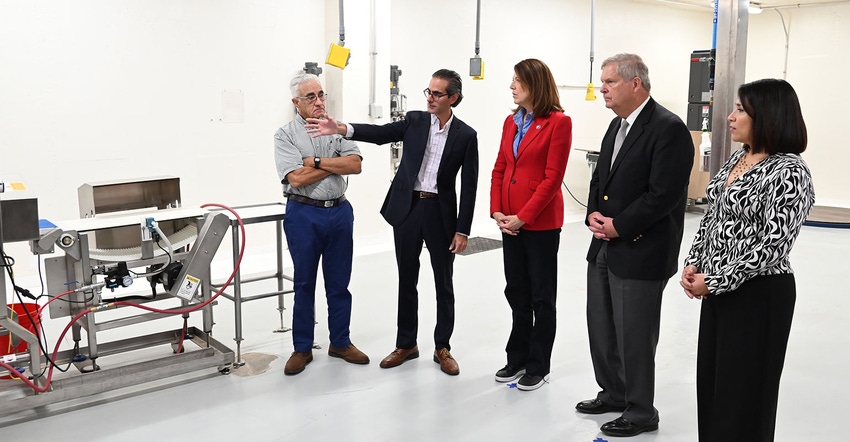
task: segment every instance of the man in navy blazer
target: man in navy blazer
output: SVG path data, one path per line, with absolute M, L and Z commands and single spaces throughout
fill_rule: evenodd
M 654 404 L 655 369 L 654 357 L 659 335 L 662 293 L 668 280 L 678 269 L 678 254 L 682 239 L 688 180 L 694 157 L 694 147 L 689 131 L 680 118 L 663 107 L 650 97 L 648 69 L 639 56 L 632 54 L 617 54 L 602 63 L 601 89 L 606 105 L 618 115 L 611 123 L 602 141 L 598 164 L 591 178 L 586 223 L 594 235 L 588 252 L 587 316 L 591 355 L 596 379 L 601 389 L 596 398 L 577 403 L 577 411 L 590 414 L 622 411 L 622 416 L 601 426 L 605 435 L 624 437 L 658 429 L 659 416 Z
M 417 341 L 418 327 L 418 283 L 420 264 L 419 260 L 423 242 L 428 248 L 434 273 L 437 303 L 437 323 L 434 330 L 435 350 L 433 360 L 439 364 L 442 371 L 450 375 L 460 374 L 458 364 L 451 354 L 450 338 L 454 327 L 453 255 L 465 251 L 472 222 L 478 179 L 478 144 L 476 131 L 453 115 L 452 108 L 457 106 L 463 98 L 461 76 L 454 71 L 442 69 L 435 72 L 425 93 L 428 112 L 415 111 L 407 112 L 404 119 L 384 125 L 338 123 L 332 118 L 308 119 L 307 131 L 315 136 L 341 134 L 351 139 L 378 144 L 403 141 L 402 159 L 380 211 L 386 221 L 393 226 L 398 272 L 398 309 L 396 349 L 380 362 L 382 368 L 394 367 L 419 356 Z M 456 183 L 460 172 L 460 200 L 457 195 Z

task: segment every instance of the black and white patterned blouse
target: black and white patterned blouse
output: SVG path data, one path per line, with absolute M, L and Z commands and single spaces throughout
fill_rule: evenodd
M 789 254 L 802 226 L 814 203 L 814 192 L 810 172 L 806 164 L 799 155 L 782 153 L 773 154 L 759 162 L 724 189 L 729 173 L 746 151 L 742 149 L 732 154 L 721 170 L 710 181 L 707 188 L 708 209 L 702 220 L 684 265 L 696 266 L 699 273 L 704 273 L 706 286 L 711 294 L 715 295 L 733 291 L 746 281 L 756 276 L 793 273 L 789 260 Z

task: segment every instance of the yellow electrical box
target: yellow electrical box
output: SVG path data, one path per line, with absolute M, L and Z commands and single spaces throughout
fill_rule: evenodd
M 331 43 L 326 63 L 333 66 L 343 69 L 347 66 L 350 55 L 350 49 L 346 48 L 343 46 L 333 43 Z

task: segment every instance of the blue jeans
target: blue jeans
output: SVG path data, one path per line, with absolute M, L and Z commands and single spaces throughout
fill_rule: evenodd
M 289 200 L 283 224 L 287 242 L 294 267 L 294 299 L 292 329 L 294 349 L 299 352 L 310 352 L 314 341 L 315 307 L 315 295 L 318 266 L 321 259 L 328 309 L 328 323 L 331 346 L 344 347 L 350 344 L 349 327 L 351 314 L 352 296 L 348 289 L 352 268 L 353 244 L 353 208 L 348 201 L 331 208 L 316 207 Z

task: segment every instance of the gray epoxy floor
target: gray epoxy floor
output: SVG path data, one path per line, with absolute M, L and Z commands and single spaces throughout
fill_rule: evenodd
M 500 249 L 457 258 L 455 270 L 457 317 L 452 349 L 462 371 L 456 378 L 443 374 L 431 359 L 434 318 L 433 281 L 425 258 L 420 281 L 420 346 L 423 356 L 392 369 L 380 369 L 377 362 L 393 349 L 395 332 L 395 263 L 391 250 L 356 257 L 351 290 L 355 297 L 351 330 L 353 342 L 373 359 L 371 365 L 357 366 L 327 356 L 326 350 L 314 350 L 314 361 L 300 376 L 283 376 L 283 366 L 292 348 L 290 335 L 270 333 L 279 325 L 274 298 L 243 304 L 245 324 L 242 352 L 278 355 L 267 372 L 250 376 L 222 375 L 2 428 L 3 439 L 24 440 L 71 436 L 90 441 L 128 441 L 156 439 L 163 441 L 247 439 L 261 441 L 483 441 L 570 441 L 619 440 L 601 435 L 597 427 L 617 415 L 586 416 L 574 413 L 575 402 L 595 396 L 597 390 L 589 358 L 584 313 L 585 279 L 584 257 L 590 236 L 582 222 L 571 222 L 563 228 L 559 266 L 559 319 L 550 383 L 535 391 L 523 392 L 493 381 L 493 373 L 504 364 L 504 345 L 510 325 L 510 312 L 502 294 L 504 282 Z M 850 332 L 844 280 L 850 269 L 850 230 L 804 227 L 791 259 L 797 275 L 798 299 L 781 390 L 776 441 L 841 440 L 848 408 L 844 397 L 848 392 Z M 699 302 L 686 298 L 673 277 L 665 293 L 660 342 L 657 354 L 657 406 L 661 419 L 659 431 L 634 437 L 632 441 L 696 441 L 695 363 Z M 232 303 L 223 299 L 216 311 L 215 338 L 232 345 Z M 323 348 L 328 347 L 324 305 L 317 301 L 316 339 Z M 689 246 L 700 217 L 695 214 L 687 214 L 684 250 Z M 478 228 L 477 235 L 497 237 Z

